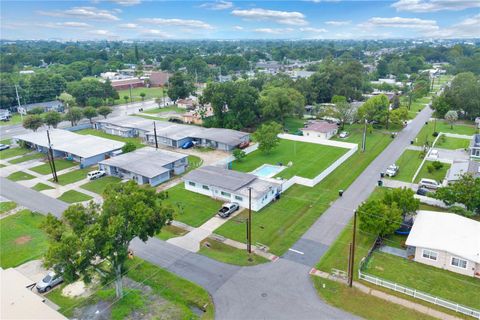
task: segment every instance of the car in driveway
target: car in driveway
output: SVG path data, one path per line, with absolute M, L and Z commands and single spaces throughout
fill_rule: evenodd
M 434 149 L 432 149 L 429 154 L 429 158 L 431 158 L 438 159 L 439 157 L 439 155 L 438 150 Z
M 87 176 L 89 180 L 95 180 L 101 177 L 105 176 L 106 172 L 102 170 L 96 170 L 88 173 Z
M 184 143 L 181 147 L 183 149 L 188 149 L 194 146 L 194 143 L 192 141 L 188 141 Z
M 45 277 L 36 284 L 36 287 L 37 291 L 41 293 L 46 292 L 50 290 L 57 285 L 63 282 L 63 278 L 61 275 L 57 275 L 54 271 L 50 271 Z
M 0 144 L 0 151 L 6 150 L 10 148 L 10 145 L 4 144 Z
M 239 210 L 239 204 L 235 202 L 231 202 L 233 203 L 227 203 L 223 204 L 222 208 L 219 210 L 218 215 L 223 218 L 227 218 L 233 213 L 238 210 Z
M 427 196 L 430 191 L 427 188 L 423 187 L 419 187 L 416 192 L 417 195 Z
M 389 166 L 385 172 L 385 175 L 389 177 L 393 177 L 397 175 L 399 171 L 399 166 L 393 164 Z
M 436 181 L 431 179 L 422 178 L 418 184 L 420 188 L 425 188 L 434 190 L 438 189 L 441 185 Z
M 346 131 L 342 131 L 339 135 L 339 137 L 343 139 L 343 138 L 347 138 L 349 135 L 350 134 Z

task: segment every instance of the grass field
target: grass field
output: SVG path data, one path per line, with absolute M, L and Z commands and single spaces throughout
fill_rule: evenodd
M 187 111 L 186 109 L 180 108 L 176 106 L 168 106 L 170 107 L 157 108 L 144 111 L 143 112 L 143 113 L 152 114 L 164 113 L 169 112 L 173 112 L 181 114 L 186 113 Z
M 312 188 L 297 185 L 293 186 L 283 194 L 280 200 L 267 206 L 259 212 L 253 214 L 252 237 L 253 243 L 259 242 L 268 246 L 271 252 L 277 255 L 283 254 L 312 224 L 330 206 L 331 202 L 338 198 L 338 190 L 347 188 L 365 168 L 391 142 L 391 136 L 377 131 L 368 134 L 367 150 L 365 153 L 357 152 L 321 182 Z M 245 243 L 245 229 L 244 215 L 230 220 L 214 232 L 221 235 Z M 356 132 L 349 139 L 358 140 Z
M 92 197 L 83 193 L 74 190 L 70 190 L 65 192 L 57 199 L 69 203 L 74 203 L 86 201 L 87 201 L 93 198 Z
M 124 143 L 131 142 L 138 148 L 141 148 L 146 146 L 141 142 L 141 139 L 137 137 L 129 138 L 122 137 L 105 133 L 103 131 L 92 129 L 83 129 L 75 132 L 76 133 L 86 135 L 92 135 L 108 139 L 124 142 Z
M 33 151 L 30 149 L 18 147 L 14 147 L 12 148 L 0 151 L 0 159 L 5 160 L 3 159 L 8 159 L 14 157 L 24 155 Z
M 269 260 L 267 259 L 252 253 L 249 261 L 249 255 L 246 250 L 241 250 L 227 245 L 215 240 L 209 239 L 205 239 L 201 244 L 201 248 L 198 253 L 219 261 L 230 264 L 242 266 L 246 266 L 269 262 Z M 208 247 L 204 244 L 208 243 Z
M 17 206 L 17 204 L 15 202 L 11 201 L 6 201 L 4 202 L 0 202 L 0 214 L 7 212 L 16 208 Z
M 428 172 L 428 167 L 431 163 L 430 161 L 426 161 L 419 172 L 414 182 L 417 183 L 423 178 L 433 179 L 434 180 L 440 182 L 444 179 L 450 166 L 450 164 L 443 163 L 443 167 L 438 170 L 434 170 L 432 173 Z
M 155 236 L 160 239 L 165 241 L 171 238 L 178 237 L 179 237 L 184 235 L 189 232 L 181 228 L 171 225 L 167 225 L 163 227 L 162 228 L 160 232 L 161 233 L 156 234 Z
M 285 123 L 284 127 L 288 130 L 288 133 L 293 134 L 299 130 L 299 129 L 304 128 L 304 126 L 305 120 L 303 119 L 289 117 L 285 119 Z
M 318 277 L 312 276 L 312 280 L 319 296 L 328 303 L 336 307 L 366 319 L 377 320 L 388 320 L 392 319 L 399 320 L 408 320 L 412 319 L 427 320 L 437 319 L 402 306 L 384 300 L 362 292 L 355 288 L 350 288 L 343 284 Z
M 37 183 L 36 185 L 32 187 L 33 190 L 38 191 L 49 190 L 54 188 L 50 186 L 42 183 Z
M 258 150 L 247 155 L 241 162 L 235 160 L 232 164 L 232 169 L 244 172 L 249 172 L 259 167 L 264 164 L 270 164 L 274 165 L 281 162 L 285 167 L 289 162 L 293 162 L 292 166 L 285 169 L 276 176 L 288 179 L 296 175 L 306 178 L 314 178 L 340 157 L 348 151 L 348 149 L 327 146 L 311 143 L 307 143 L 283 139 L 281 139 L 279 144 L 274 150 L 269 153 L 264 153 Z
M 39 153 L 34 153 L 26 155 L 25 155 L 21 157 L 7 161 L 12 164 L 16 164 L 32 160 L 42 159 L 45 158 L 45 154 Z
M 47 240 L 46 234 L 39 228 L 45 218 L 41 215 L 27 210 L 22 210 L 15 214 L 0 220 L 0 232 L 1 236 L 0 249 L 0 267 L 4 268 L 15 267 L 28 261 L 40 258 L 46 250 Z
M 215 200 L 207 196 L 192 192 L 185 189 L 183 183 L 182 183 L 167 190 L 168 197 L 165 201 L 166 203 L 171 205 L 175 208 L 176 212 L 174 216 L 174 219 L 182 222 L 194 227 L 198 227 L 216 214 L 222 205 L 222 201 Z
M 412 179 L 416 171 L 420 165 L 422 161 L 421 154 L 423 154 L 419 151 L 406 149 L 395 163 L 400 167 L 398 174 L 394 177 L 391 178 L 397 180 L 408 182 L 412 182 Z
M 132 98 L 133 102 L 137 102 L 142 101 L 142 99 L 140 95 L 142 92 L 146 94 L 145 98 L 143 99 L 148 100 L 153 98 L 157 98 L 162 97 L 163 88 L 159 87 L 148 88 L 144 87 L 139 87 L 141 88 L 132 88 L 131 91 Z M 119 99 L 115 100 L 115 104 L 124 104 L 125 102 L 124 96 L 126 96 L 130 97 L 130 89 L 125 89 L 127 90 L 120 90 L 118 91 L 119 97 Z M 130 103 L 130 98 L 129 98 L 127 102 Z
M 466 149 L 468 148 L 470 144 L 470 140 L 466 139 L 457 138 L 449 137 L 442 135 L 437 141 L 436 145 L 435 143 L 435 148 L 450 149 L 450 150 L 461 149 Z
M 423 127 L 417 136 L 414 142 L 415 145 L 422 146 L 427 142 L 430 146 L 436 138 L 433 137 L 434 129 L 438 132 L 459 134 L 464 135 L 472 135 L 476 133 L 476 129 L 473 125 L 459 124 L 455 124 L 452 129 L 450 125 L 443 120 L 437 120 L 435 126 L 435 121 L 429 121 L 428 124 L 423 126 Z
M 480 309 L 480 299 L 478 299 L 478 291 L 480 288 L 480 279 L 465 276 L 449 271 L 440 269 L 381 252 L 375 252 L 372 256 L 367 265 L 366 273 L 368 273 L 418 290 L 474 308 Z
M 55 167 L 57 172 L 62 170 L 76 166 L 78 166 L 78 163 L 69 160 L 61 159 L 56 159 L 54 160 L 55 164 Z M 51 172 L 50 164 L 49 163 L 45 163 L 43 164 L 29 169 L 40 174 L 45 175 L 50 174 Z
M 69 172 L 58 176 L 58 184 L 59 184 L 63 186 L 73 183 L 77 182 L 86 178 L 88 173 L 89 172 L 95 170 L 91 168 L 83 168 L 85 169 L 80 169 L 72 171 Z M 49 180 L 52 181 L 52 179 Z
M 22 171 L 12 172 L 7 178 L 12 181 L 15 181 L 30 180 L 35 178 L 36 177 L 28 173 Z
M 106 187 L 110 184 L 114 184 L 118 183 L 122 180 L 121 179 L 116 177 L 110 176 L 105 176 L 98 179 L 89 182 L 80 186 L 80 188 L 102 195 Z

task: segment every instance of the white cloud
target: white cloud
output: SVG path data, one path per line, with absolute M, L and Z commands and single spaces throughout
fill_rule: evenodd
M 442 28 L 438 30 L 428 32 L 424 35 L 431 37 L 438 38 L 480 38 L 480 14 L 477 15 L 467 18 L 459 23 L 446 28 Z
M 339 2 L 342 0 L 305 0 L 303 1 L 316 3 L 327 2 Z
M 233 28 L 234 30 L 238 30 L 239 31 L 244 30 L 244 27 L 240 26 L 236 25 L 238 26 L 234 26 Z
M 64 22 L 50 23 L 40 24 L 38 25 L 42 27 L 55 28 L 88 28 L 92 27 L 91 25 L 86 23 L 80 22 L 72 22 L 68 21 L 70 22 Z
M 298 26 L 309 24 L 305 19 L 305 15 L 299 12 L 289 11 L 283 11 L 269 10 L 258 8 L 252 8 L 254 9 L 242 10 L 233 10 L 232 15 L 243 18 L 249 20 L 267 20 L 276 22 L 280 24 L 293 25 L 300 25 Z
M 258 28 L 253 30 L 254 32 L 272 34 L 278 35 L 280 34 L 289 33 L 295 30 L 291 28 Z
M 126 6 L 130 6 L 137 5 L 141 3 L 141 0 L 108 0 L 115 3 L 119 5 Z
M 155 18 L 141 18 L 143 19 L 139 19 L 139 21 L 156 25 L 165 26 L 182 27 L 198 29 L 213 29 L 213 27 L 209 24 L 205 22 L 198 20 L 173 19 Z
M 134 29 L 138 28 L 138 25 L 134 23 L 125 23 L 127 24 L 122 24 L 118 25 L 118 27 L 128 29 Z
M 102 37 L 103 38 L 115 38 L 119 37 L 111 32 L 112 31 L 101 29 L 95 29 L 97 30 L 92 30 L 88 32 L 89 34 Z
M 304 27 L 306 28 L 300 28 L 300 31 L 305 32 L 318 33 L 322 33 L 329 32 L 326 29 L 322 28 Z
M 460 11 L 469 8 L 480 7 L 480 1 L 476 0 L 400 0 L 392 4 L 392 7 L 396 8 L 397 11 L 424 12 L 433 12 L 445 10 Z
M 69 17 L 85 19 L 115 21 L 120 20 L 112 11 L 99 9 L 94 7 L 75 7 L 62 11 L 39 11 L 38 13 L 42 15 L 48 16 L 59 17 Z
M 389 18 L 373 17 L 365 23 L 359 25 L 360 27 L 373 28 L 377 27 L 398 28 L 402 28 L 422 30 L 436 30 L 439 28 L 435 20 L 424 20 L 417 18 L 409 18 L 395 17 Z
M 151 37 L 162 38 L 170 38 L 171 36 L 163 31 L 155 29 L 145 29 L 140 32 L 141 36 Z
M 225 1 L 219 0 L 221 1 L 210 2 L 204 3 L 199 6 L 199 7 L 213 10 L 224 10 L 229 9 L 233 7 L 233 3 L 229 1 Z
M 332 20 L 330 21 L 326 21 L 325 24 L 329 25 L 338 26 L 342 26 L 350 24 L 352 22 L 349 20 Z

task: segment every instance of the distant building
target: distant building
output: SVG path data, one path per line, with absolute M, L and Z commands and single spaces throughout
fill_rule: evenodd
M 194 100 L 190 98 L 186 98 L 188 99 L 178 99 L 176 102 L 178 108 L 187 109 L 194 109 L 197 104 L 198 103 Z
M 338 133 L 338 124 L 332 123 L 325 121 L 320 120 L 318 121 L 309 121 L 306 127 L 300 129 L 303 133 L 304 136 L 315 137 L 322 139 L 329 139 Z
M 145 85 L 143 80 L 142 79 L 134 78 L 129 78 L 131 79 L 112 80 L 111 83 L 112 87 L 116 90 L 125 90 L 131 88 L 144 87 Z
M 169 73 L 161 71 L 152 71 L 149 77 L 149 82 L 151 87 L 162 87 L 168 84 L 169 78 L 173 75 Z
M 25 115 L 31 110 L 37 108 L 42 108 L 44 112 L 52 111 L 63 112 L 64 110 L 64 106 L 62 102 L 58 100 L 53 100 L 55 101 L 42 102 L 23 105 L 17 108 L 17 112 L 23 115 Z
M 18 74 L 23 75 L 27 75 L 36 73 L 33 71 L 35 70 L 23 70 L 18 72 L 20 73 Z
M 182 120 L 184 123 L 191 124 L 202 125 L 203 123 L 203 119 L 206 118 L 213 116 L 214 113 L 212 108 L 211 105 L 208 105 L 204 107 L 198 107 L 198 106 L 193 110 L 187 112 L 182 115 Z
M 480 134 L 475 134 L 473 137 L 469 147 L 470 151 L 470 158 L 473 160 L 479 160 L 480 158 Z

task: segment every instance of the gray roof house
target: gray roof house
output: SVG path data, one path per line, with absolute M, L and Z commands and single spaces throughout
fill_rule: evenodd
M 473 160 L 479 160 L 480 158 L 480 134 L 475 134 L 473 137 L 469 147 L 470 151 L 470 158 Z
M 459 180 L 461 176 L 467 173 L 472 175 L 474 177 L 480 177 L 480 163 L 475 161 L 462 160 L 460 161 L 454 161 L 447 173 L 446 177 L 447 183 L 453 183 Z
M 35 108 L 42 108 L 44 112 L 53 111 L 63 112 L 64 110 L 64 106 L 62 102 L 58 100 L 54 100 L 54 101 L 35 103 L 23 105 L 17 108 L 18 113 L 25 115 L 31 110 Z
M 98 120 L 94 124 L 94 129 L 101 130 L 109 134 L 125 137 L 138 137 L 145 138 L 146 133 L 153 130 L 153 126 L 154 121 L 146 118 L 131 116 L 121 116 L 113 118 Z
M 220 199 L 229 202 L 237 202 L 240 206 L 248 208 L 249 204 L 249 188 L 251 188 L 252 211 L 258 211 L 268 204 L 276 199 L 281 190 L 281 183 L 271 179 L 265 180 L 258 177 L 252 174 L 234 171 L 214 166 L 204 166 L 188 173 L 182 179 L 185 183 L 185 188 L 190 191 L 206 195 L 216 199 Z
M 133 180 L 140 184 L 148 184 L 155 186 L 168 180 L 174 175 L 178 175 L 184 173 L 188 165 L 188 155 L 165 150 L 159 150 L 150 147 L 146 147 L 99 162 L 99 168 L 107 173 L 107 175 L 116 176 L 125 179 Z

